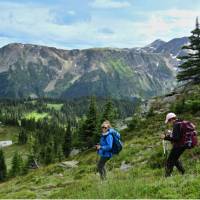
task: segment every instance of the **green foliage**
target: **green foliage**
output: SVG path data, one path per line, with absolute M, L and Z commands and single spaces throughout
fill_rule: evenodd
M 109 60 L 108 63 L 108 67 L 110 67 L 116 72 L 120 75 L 124 77 L 124 78 L 128 77 L 132 77 L 134 73 L 134 71 L 127 65 L 121 60 L 120 59 L 117 59 L 113 60 Z
M 147 117 L 151 117 L 154 116 L 155 112 L 154 114 L 154 109 L 155 108 L 151 107 L 148 112 L 147 115 Z
M 22 145 L 22 144 L 26 144 L 28 140 L 28 135 L 26 130 L 25 129 L 21 129 L 18 136 L 18 143 Z
M 141 121 L 140 117 L 138 115 L 134 115 L 131 120 L 128 124 L 129 131 L 130 130 L 134 130 L 139 128 L 142 122 Z
M 18 175 L 22 175 L 23 169 L 23 161 L 21 155 L 17 152 L 16 152 L 13 157 L 12 162 L 12 166 L 10 172 L 10 176 L 13 177 L 17 176 Z
M 186 111 L 186 105 L 185 107 L 186 103 L 185 105 L 185 99 L 184 98 L 178 101 L 173 104 L 172 103 L 171 110 L 175 113 L 180 114 Z
M 194 114 L 200 111 L 200 100 L 198 99 L 194 100 L 188 99 L 189 100 L 181 99 L 183 100 L 178 100 L 176 103 L 172 104 L 171 109 L 174 112 L 178 114 L 189 112 L 193 113 Z
M 166 158 L 163 154 L 163 150 L 162 147 L 157 147 L 159 148 L 156 148 L 153 154 L 149 157 L 148 162 L 149 166 L 153 169 L 160 168 L 164 168 L 165 166 Z
M 61 109 L 63 105 L 64 104 L 47 104 L 47 108 L 58 110 L 62 110 Z
M 7 167 L 5 161 L 4 154 L 2 149 L 0 149 L 0 182 L 5 181 L 7 176 Z
M 50 121 L 47 119 L 34 123 L 31 133 L 34 144 L 34 157 L 30 156 L 22 166 L 21 174 L 26 174 L 30 165 L 32 159 L 36 157 L 43 164 L 51 164 L 49 165 L 30 172 L 24 176 L 16 177 L 0 186 L 0 194 L 1 198 L 79 198 L 117 198 L 115 199 L 128 198 L 199 198 L 200 194 L 199 190 L 200 184 L 199 180 L 200 176 L 199 148 L 188 150 L 181 156 L 183 162 L 186 169 L 186 175 L 180 176 L 174 168 L 173 176 L 167 179 L 164 178 L 164 163 L 166 158 L 163 155 L 162 146 L 162 142 L 158 136 L 166 129 L 164 122 L 166 113 L 153 112 L 146 118 L 141 118 L 140 114 L 135 114 L 132 120 L 132 125 L 127 129 L 121 132 L 124 144 L 124 147 L 118 156 L 114 156 L 106 165 L 108 173 L 108 180 L 104 182 L 100 182 L 99 176 L 95 174 L 96 164 L 98 158 L 96 152 L 92 149 L 82 152 L 72 159 L 79 161 L 77 168 L 65 168 L 59 163 L 52 164 L 51 163 L 63 161 L 63 144 L 66 133 L 65 127 L 58 120 Z M 193 116 L 194 107 L 198 107 L 199 93 L 196 89 L 191 93 L 184 93 L 174 102 L 174 106 L 179 102 L 183 104 L 184 110 L 178 117 L 188 120 L 192 120 L 197 127 L 197 131 L 199 132 L 200 119 L 196 110 Z M 81 127 L 84 131 L 84 125 L 88 118 L 83 118 L 79 122 L 76 127 L 71 126 L 71 128 L 74 140 L 74 129 Z M 5 152 L 13 153 L 19 147 L 23 153 L 24 145 L 15 145 L 11 147 L 12 151 L 5 147 Z M 95 112 L 95 103 L 90 103 L 93 104 L 90 114 L 96 112 L 98 117 L 94 118 L 99 121 L 98 109 Z M 131 167 L 123 172 L 120 168 L 123 162 Z M 23 127 L 29 127 L 30 122 L 26 120 L 22 122 Z M 0 137 L 7 130 L 0 127 Z M 17 137 L 18 133 L 16 129 L 12 129 L 8 132 L 14 133 Z M 88 114 L 90 122 L 95 119 Z M 158 108 L 163 108 L 161 103 Z
M 71 151 L 72 147 L 72 138 L 71 125 L 69 120 L 68 124 L 64 139 L 63 150 L 65 157 L 68 157 Z
M 61 167 L 59 163 L 46 166 L 34 171 L 23 177 L 13 179 L 10 181 L 5 183 L 4 187 L 0 188 L 0 194 L 2 198 L 21 197 L 20 195 L 24 195 L 28 198 L 91 198 L 96 199 L 113 198 L 120 199 L 139 198 L 144 199 L 153 198 L 157 198 L 161 199 L 166 198 L 199 198 L 200 194 L 199 189 L 200 185 L 199 178 L 200 169 L 199 154 L 199 148 L 186 151 L 181 158 L 186 169 L 186 175 L 182 176 L 177 173 L 176 169 L 174 169 L 173 176 L 166 179 L 164 177 L 164 166 L 165 158 L 162 151 L 162 143 L 158 135 L 163 131 L 163 126 L 165 115 L 163 114 L 156 114 L 147 118 L 144 124 L 136 129 L 122 133 L 130 136 L 128 137 L 123 137 L 125 139 L 123 151 L 117 156 L 113 157 L 107 164 L 108 179 L 104 182 L 100 182 L 100 178 L 95 172 L 97 157 L 96 153 L 91 150 L 80 154 L 74 157 L 73 160 L 78 160 L 79 163 L 77 168 L 68 169 Z M 126 171 L 123 171 L 119 169 L 123 160 L 132 167 Z M 186 114 L 182 116 L 185 119 L 193 118 L 194 122 L 199 126 L 200 122 L 198 118 L 191 115 Z M 9 189 L 14 185 L 16 187 L 12 187 L 12 191 Z
M 63 151 L 64 134 L 65 132 L 64 128 L 55 123 L 46 121 L 41 121 L 43 122 L 37 123 L 38 127 L 34 135 L 33 149 L 33 153 L 35 156 L 37 160 L 46 165 L 47 165 L 54 162 L 58 160 L 60 161 L 64 158 Z
M 189 37 L 190 41 L 190 44 L 186 46 L 183 47 L 183 49 L 186 49 L 192 51 L 192 53 L 188 53 L 188 54 L 189 55 L 180 57 L 184 62 L 178 67 L 182 70 L 180 70 L 177 76 L 178 81 L 184 81 L 187 83 L 196 84 L 200 83 L 200 31 L 198 19 L 197 17 L 196 27 L 192 32 L 192 36 Z
M 192 111 L 190 112 L 195 113 L 199 111 L 200 111 L 200 100 L 198 99 L 194 100 L 188 100 L 186 103 L 186 111 Z
M 98 141 L 99 137 L 98 129 L 99 125 L 99 117 L 97 113 L 96 102 L 95 98 L 93 97 L 92 96 L 90 103 L 89 109 L 87 115 L 86 114 L 86 119 L 83 124 L 80 130 L 82 131 L 78 133 L 81 135 L 79 135 L 80 139 L 84 146 L 85 147 L 90 148 L 94 146 Z
M 105 104 L 104 109 L 102 116 L 101 123 L 102 123 L 107 120 L 111 122 L 110 123 L 114 126 L 115 125 L 115 121 L 117 117 L 117 112 L 113 105 L 111 101 L 110 100 Z
M 35 119 L 37 121 L 40 119 L 42 119 L 48 116 L 48 113 L 38 113 L 34 111 L 34 112 L 29 113 L 24 117 L 27 119 Z
M 37 167 L 35 165 L 35 157 L 33 155 L 29 154 L 28 155 L 25 161 L 24 160 L 24 165 L 22 170 L 22 174 L 24 175 L 28 173 L 29 171 L 29 169 Z
M 53 144 L 52 143 L 48 143 L 46 147 L 44 148 L 44 152 L 41 153 L 44 153 L 44 162 L 43 160 L 44 164 L 46 164 L 47 165 L 54 162 L 54 157 Z

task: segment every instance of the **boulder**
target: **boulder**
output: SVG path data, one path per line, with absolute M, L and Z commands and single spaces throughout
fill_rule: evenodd
M 131 164 L 127 163 L 124 161 L 122 161 L 120 168 L 120 170 L 125 171 L 129 170 L 132 166 Z
M 70 153 L 70 157 L 72 157 L 80 153 L 80 150 L 78 149 L 72 149 L 72 151 Z
M 79 162 L 75 160 L 71 160 L 73 161 L 66 161 L 59 164 L 59 166 L 66 168 L 77 168 L 78 166 L 77 165 Z

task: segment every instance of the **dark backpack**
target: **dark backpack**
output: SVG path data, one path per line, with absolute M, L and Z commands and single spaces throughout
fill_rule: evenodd
M 117 131 L 111 128 L 110 130 L 109 128 L 109 134 L 111 134 L 113 138 L 113 144 L 111 152 L 114 154 L 119 154 L 120 150 L 121 151 L 123 147 L 123 145 L 120 139 L 121 136 L 120 135 Z
M 182 134 L 182 137 L 180 141 L 180 145 L 183 145 L 190 149 L 196 146 L 197 146 L 198 143 L 197 132 L 195 129 L 196 128 L 194 124 L 192 122 L 188 121 L 181 121 L 183 122 L 179 122 Z

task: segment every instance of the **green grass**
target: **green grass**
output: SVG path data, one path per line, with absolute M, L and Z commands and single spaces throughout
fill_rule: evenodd
M 11 165 L 11 161 L 13 156 L 16 151 L 20 153 L 24 159 L 27 155 L 28 149 L 29 148 L 28 145 L 17 145 L 18 139 L 19 128 L 8 126 L 0 126 L 0 141 L 12 140 L 13 144 L 9 146 L 3 148 L 6 160 L 7 168 L 10 169 Z
M 34 111 L 30 113 L 27 113 L 25 116 L 26 119 L 35 119 L 37 121 L 40 119 L 42 119 L 46 117 L 49 117 L 49 114 L 47 113 L 39 113 L 35 111 Z
M 154 113 L 139 123 L 138 127 L 131 131 L 125 130 L 122 131 L 122 136 L 124 143 L 124 147 L 118 156 L 114 156 L 107 164 L 108 179 L 102 183 L 96 170 L 96 165 L 98 160 L 98 156 L 94 150 L 83 152 L 68 160 L 79 160 L 78 168 L 68 169 L 59 166 L 59 163 L 52 164 L 46 167 L 40 167 L 40 169 L 31 171 L 28 175 L 14 178 L 6 182 L 0 184 L 0 198 L 48 198 L 52 199 L 63 198 L 81 199 L 85 198 L 98 199 L 144 198 L 187 199 L 200 199 L 200 147 L 185 151 L 181 158 L 187 173 L 183 176 L 178 173 L 177 169 L 174 169 L 172 177 L 164 178 L 164 164 L 166 159 L 163 154 L 162 143 L 160 136 L 167 127 L 164 123 L 165 117 L 165 113 L 157 114 Z M 181 118 L 192 121 L 197 127 L 198 134 L 200 131 L 200 118 L 198 113 L 183 112 L 177 116 Z M 25 155 L 28 147 L 25 146 L 14 145 L 4 149 L 8 164 L 12 153 L 16 150 L 21 150 L 22 154 Z M 0 138 L 8 139 L 12 138 L 16 139 L 17 129 L 10 127 L 0 131 Z M 131 165 L 130 169 L 125 172 L 120 169 L 121 163 L 125 162 Z M 164 106 L 155 101 L 155 105 L 158 110 Z M 171 147 L 169 143 L 169 148 L 168 153 Z M 157 109 L 154 107 L 154 111 Z
M 171 178 L 164 178 L 164 169 L 163 164 L 165 159 L 162 153 L 162 143 L 158 136 L 163 132 L 164 115 L 156 115 L 149 118 L 141 124 L 140 128 L 134 131 L 125 131 L 121 134 L 125 141 L 123 150 L 119 155 L 114 157 L 107 163 L 108 177 L 108 181 L 101 182 L 96 171 L 96 166 L 98 158 L 94 151 L 82 153 L 73 158 L 79 161 L 79 168 L 67 169 L 60 167 L 58 163 L 47 166 L 31 172 L 25 176 L 15 178 L 0 185 L 0 197 L 3 198 L 85 198 L 144 198 L 200 198 L 200 164 L 199 159 L 200 152 L 199 148 L 192 149 L 184 153 L 182 157 L 184 165 L 186 169 L 186 175 L 182 176 L 178 174 L 177 170 L 175 169 Z M 133 166 L 126 172 L 120 170 L 120 166 L 123 160 Z M 192 117 L 195 123 L 200 125 L 200 119 Z M 182 115 L 183 118 L 191 119 L 192 115 Z
M 115 71 L 119 73 L 119 75 L 124 76 L 130 77 L 133 76 L 134 73 L 132 69 L 122 61 L 118 59 L 119 60 L 109 60 L 107 63 L 108 67 L 115 70 Z
M 61 109 L 63 105 L 64 104 L 47 104 L 47 108 L 58 110 L 62 110 Z
M 7 140 L 11 140 L 15 142 L 17 141 L 17 136 L 19 129 L 15 127 L 7 126 L 1 125 L 0 128 L 0 141 Z

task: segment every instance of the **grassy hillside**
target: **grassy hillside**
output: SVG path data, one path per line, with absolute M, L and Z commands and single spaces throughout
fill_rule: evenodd
M 45 113 L 39 113 L 35 111 L 32 112 L 28 113 L 25 115 L 26 120 L 27 119 L 35 119 L 37 121 L 40 119 L 42 119 L 46 117 L 48 117 L 48 113 L 43 112 Z
M 13 156 L 16 151 L 20 152 L 23 157 L 26 157 L 28 150 L 28 145 L 17 145 L 18 139 L 19 128 L 10 126 L 6 126 L 2 125 L 0 127 L 0 141 L 12 140 L 13 144 L 13 145 L 6 147 L 4 147 L 4 149 L 6 160 L 7 168 L 10 169 L 11 165 L 11 161 Z
M 113 198 L 193 198 L 200 198 L 200 147 L 190 150 L 188 150 L 183 154 L 182 159 L 187 173 L 183 176 L 179 175 L 175 168 L 172 177 L 164 178 L 164 162 L 166 158 L 163 154 L 162 146 L 162 142 L 159 137 L 162 132 L 167 128 L 164 124 L 165 112 L 175 108 L 176 112 L 177 106 L 182 99 L 186 102 L 190 101 L 190 105 L 194 101 L 200 99 L 198 95 L 198 88 L 176 96 L 175 100 L 167 104 L 161 104 L 167 99 L 161 98 L 157 98 L 152 105 L 154 112 L 149 113 L 148 117 L 137 119 L 137 126 L 131 130 L 123 130 L 122 135 L 124 142 L 124 149 L 119 155 L 114 157 L 107 165 L 108 173 L 108 181 L 101 182 L 96 171 L 97 155 L 93 150 L 82 153 L 70 159 L 79 161 L 78 167 L 66 169 L 58 163 L 44 167 L 31 172 L 25 176 L 15 178 L 4 183 L 0 184 L 0 197 L 3 198 Z M 180 109 L 179 117 L 190 120 L 196 124 L 198 132 L 200 132 L 200 117 L 198 109 L 194 112 L 189 106 L 187 109 Z M 131 166 L 127 171 L 122 171 L 120 168 L 122 161 Z M 195 95 L 196 98 L 192 100 Z

